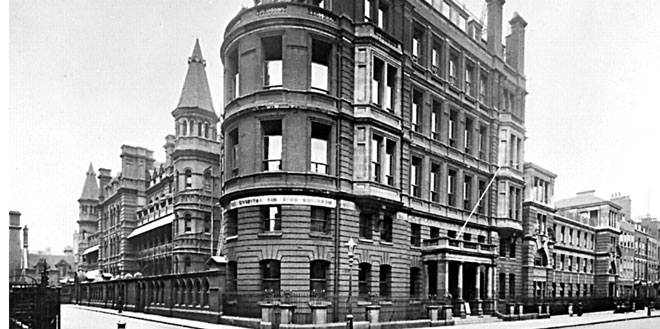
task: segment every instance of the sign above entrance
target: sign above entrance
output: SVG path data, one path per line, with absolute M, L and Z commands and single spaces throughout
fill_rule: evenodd
M 336 200 L 328 198 L 311 196 L 297 195 L 267 195 L 263 196 L 248 197 L 230 201 L 228 209 L 233 209 L 250 206 L 273 205 L 291 204 L 298 205 L 305 205 L 332 208 L 336 206 Z

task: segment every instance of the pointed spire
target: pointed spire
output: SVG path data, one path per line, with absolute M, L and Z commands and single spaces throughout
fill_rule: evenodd
M 86 174 L 86 178 L 81 196 L 79 200 L 97 200 L 99 196 L 99 189 L 98 184 L 96 178 L 96 174 L 93 167 L 92 163 L 90 162 L 89 168 Z
M 188 70 L 183 87 L 181 95 L 177 108 L 198 108 L 208 111 L 215 112 L 212 102 L 210 90 L 207 77 L 205 70 L 206 62 L 203 58 L 200 45 L 197 38 L 192 54 L 188 59 Z

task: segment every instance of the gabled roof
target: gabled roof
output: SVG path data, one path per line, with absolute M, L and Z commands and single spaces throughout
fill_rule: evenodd
M 79 200 L 97 200 L 99 196 L 99 189 L 97 180 L 95 172 L 93 168 L 92 163 L 90 163 L 89 168 L 86 174 L 86 178 L 81 196 Z
M 71 266 L 73 269 L 74 260 L 72 255 L 46 255 L 42 254 L 28 253 L 28 268 L 35 268 L 43 257 L 44 260 L 45 258 L 47 263 L 50 267 L 53 271 L 56 267 L 56 266 L 64 262 Z
M 189 66 L 178 105 L 176 109 L 183 108 L 197 108 L 215 113 L 212 101 L 211 94 L 205 69 L 206 63 L 202 55 L 198 39 L 197 38 L 192 55 L 188 59 Z

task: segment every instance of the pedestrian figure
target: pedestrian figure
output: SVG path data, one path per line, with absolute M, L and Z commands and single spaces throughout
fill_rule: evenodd
M 122 313 L 123 307 L 123 299 L 121 294 L 119 294 L 118 297 L 118 313 Z
M 583 306 L 581 301 L 579 302 L 578 303 L 578 307 L 577 312 L 578 310 L 578 316 L 582 316 L 583 312 Z

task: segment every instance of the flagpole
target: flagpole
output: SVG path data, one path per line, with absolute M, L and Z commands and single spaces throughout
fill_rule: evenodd
M 480 196 L 479 200 L 477 202 L 472 209 L 468 217 L 465 221 L 461 228 L 460 232 L 458 234 L 457 239 L 461 239 L 462 235 L 464 232 L 466 226 L 469 221 L 474 214 L 480 203 L 488 191 L 490 187 L 495 180 L 499 172 L 501 167 L 498 167 L 492 178 Z

